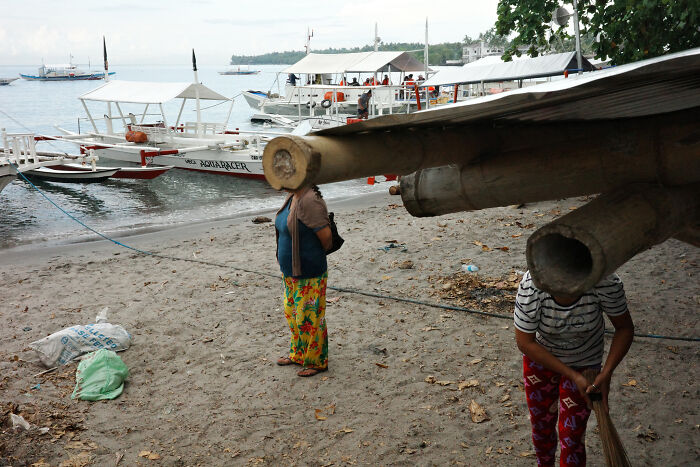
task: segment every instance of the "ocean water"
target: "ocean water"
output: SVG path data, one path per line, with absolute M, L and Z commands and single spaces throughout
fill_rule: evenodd
M 51 182 L 37 183 L 37 187 L 63 209 L 89 226 L 108 235 L 141 229 L 160 228 L 179 224 L 231 217 L 235 215 L 278 206 L 285 195 L 274 190 L 264 181 L 241 179 L 235 177 L 198 173 L 174 169 L 154 180 L 110 180 L 97 184 L 74 184 Z M 5 128 L 8 133 L 29 132 L 48 135 L 59 134 L 54 125 L 73 131 L 87 131 L 89 123 L 77 97 L 101 85 L 103 81 L 39 82 L 18 80 L 7 86 L 0 86 L 0 128 Z M 81 239 L 95 236 L 50 203 L 28 183 L 17 179 L 0 192 L 0 250 L 29 243 Z M 279 89 L 275 79 L 282 66 L 259 66 L 261 74 L 248 76 L 223 76 L 216 72 L 224 67 L 204 66 L 199 68 L 199 81 L 227 97 L 238 96 L 241 91 L 250 89 L 283 92 L 284 74 Z M 192 82 L 194 72 L 186 66 L 117 66 L 109 67 L 117 73 L 110 79 L 163 82 Z M 386 185 L 368 185 L 364 179 L 320 186 L 326 199 L 342 198 L 385 189 Z M 250 123 L 251 110 L 240 95 L 235 101 L 229 122 L 229 128 L 264 130 L 261 126 Z M 203 121 L 224 121 L 229 111 L 230 104 L 223 104 L 203 110 Z M 20 73 L 36 73 L 36 67 L 0 66 L 0 77 L 16 77 Z M 43 142 L 38 145 L 39 150 L 77 152 L 76 146 L 67 143 Z M 179 101 L 165 106 L 166 116 L 175 121 L 179 107 Z M 196 118 L 192 109 L 186 109 L 182 120 L 192 121 Z M 90 106 L 93 116 L 97 117 L 105 113 L 103 108 Z M 99 165 L 116 165 L 102 159 Z M 211 104 L 202 103 L 203 109 Z

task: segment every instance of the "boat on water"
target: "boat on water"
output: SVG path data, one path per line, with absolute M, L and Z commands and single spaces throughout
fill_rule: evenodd
M 48 167 L 39 167 L 39 168 L 22 171 L 27 178 L 36 180 L 45 181 L 79 183 L 91 183 L 102 182 L 114 175 L 120 168 L 105 168 L 90 170 L 58 170 Z
M 421 100 L 425 102 L 425 96 L 418 91 L 418 78 L 407 80 L 408 75 L 430 72 L 425 65 L 406 52 L 393 52 L 379 51 L 337 54 L 318 54 L 310 53 L 297 63 L 288 67 L 278 74 L 276 82 L 279 88 L 281 79 L 286 79 L 284 91 L 278 89 L 277 93 L 250 90 L 242 93 L 249 106 L 259 114 L 267 114 L 301 118 L 333 113 L 341 115 L 355 115 L 357 111 L 357 101 L 361 95 L 371 88 L 372 94 L 370 116 L 375 116 L 396 113 L 407 113 L 419 109 Z M 400 73 L 399 83 L 395 84 L 388 82 L 381 84 L 385 75 L 389 77 L 396 72 Z
M 33 75 L 29 74 L 19 74 L 22 79 L 33 81 L 61 81 L 84 80 L 100 80 L 105 78 L 105 72 L 96 72 L 84 71 L 70 63 L 69 64 L 47 65 L 43 65 L 38 68 L 37 74 Z M 115 72 L 108 72 L 109 76 L 115 74 Z
M 132 167 L 104 167 L 96 166 L 95 170 L 109 170 L 116 169 L 116 172 L 109 178 L 118 179 L 133 179 L 148 180 L 153 179 L 171 170 L 174 166 L 146 166 L 142 167 L 138 166 Z M 68 163 L 51 167 L 56 171 L 89 172 L 93 171 L 92 167 L 85 164 Z
M 98 157 L 92 152 L 86 155 L 73 155 L 62 153 L 42 153 L 36 150 L 36 141 L 43 139 L 31 133 L 21 133 L 9 134 L 2 129 L 1 138 L 3 145 L 0 149 L 0 191 L 17 178 L 18 171 L 24 174 L 39 170 L 39 175 L 44 174 L 43 168 L 67 164 L 75 162 L 89 164 L 85 167 L 93 167 Z M 83 173 L 82 177 L 90 176 Z
M 186 170 L 264 180 L 262 165 L 262 153 L 266 142 L 283 133 L 276 132 L 243 131 L 236 128 L 230 130 L 227 124 L 235 101 L 199 83 L 194 50 L 192 56 L 194 79 L 191 83 L 180 83 L 109 81 L 79 97 L 92 128 L 89 133 L 76 133 L 57 127 L 62 134 L 59 138 L 80 146 L 82 151 L 93 151 L 101 158 L 130 163 L 143 167 L 168 166 Z M 227 118 L 223 121 L 207 122 L 202 120 L 201 101 L 223 103 L 230 102 Z M 179 112 L 174 122 L 165 114 L 164 105 L 174 100 L 180 101 Z M 182 116 L 188 101 L 195 104 L 196 121 L 183 121 Z M 90 108 L 97 103 L 106 105 L 106 113 L 103 107 L 98 114 L 103 118 L 93 116 Z M 292 131 L 301 132 L 308 132 L 311 127 L 300 125 Z M 149 109 L 158 109 L 157 113 L 150 113 Z
M 252 75 L 259 74 L 261 70 L 252 70 L 248 67 L 242 69 L 240 65 L 235 68 L 230 68 L 226 70 L 221 71 L 217 72 L 221 75 Z
M 0 78 L 0 86 L 7 85 L 8 85 L 19 78 Z

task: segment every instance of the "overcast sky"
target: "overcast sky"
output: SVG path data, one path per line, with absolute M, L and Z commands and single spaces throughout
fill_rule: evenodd
M 258 54 L 267 52 L 303 49 L 307 26 L 314 29 L 312 49 L 361 46 L 372 43 L 376 23 L 383 42 L 424 42 L 425 17 L 429 22 L 429 43 L 461 41 L 465 35 L 476 36 L 494 25 L 498 0 L 451 0 L 432 3 L 419 0 L 282 1 L 278 0 L 249 1 L 197 0 L 100 1 L 90 0 L 0 0 L 0 65 L 38 65 L 43 63 L 66 63 L 70 54 L 74 55 L 74 63 L 87 63 L 89 58 L 93 64 L 100 61 L 102 36 L 106 35 L 110 64 L 189 64 L 191 48 L 195 48 L 199 64 L 227 64 L 232 54 Z

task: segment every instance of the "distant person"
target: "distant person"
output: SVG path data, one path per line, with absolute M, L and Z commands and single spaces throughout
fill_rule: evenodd
M 291 85 L 292 86 L 296 86 L 296 82 L 298 78 L 299 79 L 294 73 L 290 73 L 288 76 L 288 81 Z
M 370 78 L 366 78 L 366 79 L 363 84 L 365 86 L 370 86 Z
M 354 77 L 351 83 L 350 82 L 350 86 L 360 86 L 359 81 L 358 83 L 357 78 Z
M 606 277 L 584 294 L 576 296 L 552 295 L 536 287 L 528 270 L 520 283 L 515 301 L 514 318 L 516 343 L 523 356 L 524 387 L 532 430 L 532 437 L 538 466 L 553 466 L 557 447 L 557 431 L 561 448 L 560 466 L 582 466 L 586 464 L 585 439 L 586 424 L 590 414 L 590 394 L 598 392 L 602 399 L 604 410 L 608 412 L 608 396 L 613 372 L 625 356 L 633 340 L 634 326 L 629 312 L 622 282 L 616 273 Z M 613 323 L 614 331 L 608 355 L 601 370 L 604 349 L 604 315 Z M 582 371 L 589 368 L 601 371 L 590 385 Z
M 389 85 L 389 79 L 388 75 L 384 75 L 384 77 L 381 83 L 383 85 Z
M 423 81 L 426 79 L 421 75 L 419 75 L 417 79 L 419 81 Z
M 288 354 L 277 359 L 276 363 L 281 366 L 298 365 L 302 367 L 296 374 L 301 377 L 309 377 L 328 370 L 328 337 L 325 317 L 327 277 L 328 278 L 326 252 L 332 245 L 332 235 L 327 207 L 317 186 L 306 186 L 295 190 L 290 190 L 281 209 L 276 213 L 275 224 L 277 239 L 277 258 L 283 277 L 284 292 L 283 307 L 285 316 L 291 332 L 291 341 Z
M 358 118 L 364 119 L 368 119 L 368 114 L 369 102 L 372 95 L 372 91 L 371 89 L 366 92 L 362 94 L 358 100 Z

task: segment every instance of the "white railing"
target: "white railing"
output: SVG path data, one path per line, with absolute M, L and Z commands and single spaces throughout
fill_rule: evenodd
M 18 166 L 40 162 L 36 151 L 35 135 L 30 133 L 6 133 L 5 129 L 1 130 L 2 135 L 3 151 L 0 153 L 6 161 L 18 165 Z

